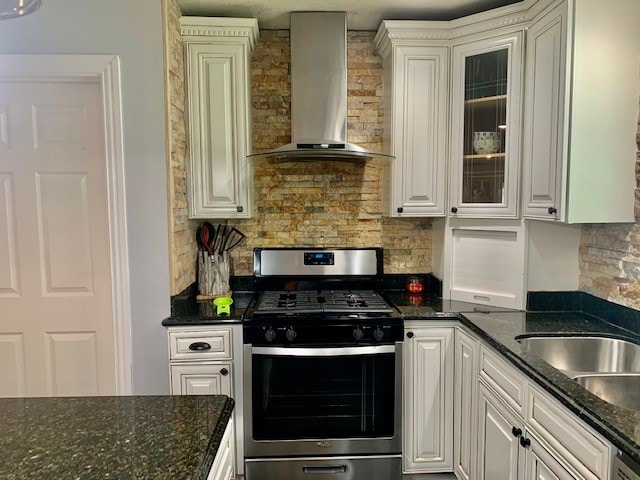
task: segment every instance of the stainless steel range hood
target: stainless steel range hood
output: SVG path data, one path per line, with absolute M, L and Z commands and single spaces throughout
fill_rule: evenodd
M 380 157 L 392 159 L 393 157 L 370 152 L 359 146 L 346 142 L 347 118 L 347 48 L 346 12 L 292 12 L 290 16 L 291 68 L 291 120 L 292 142 L 264 153 L 250 155 L 250 157 L 271 157 L 295 160 L 317 159 L 336 160 L 350 160 Z

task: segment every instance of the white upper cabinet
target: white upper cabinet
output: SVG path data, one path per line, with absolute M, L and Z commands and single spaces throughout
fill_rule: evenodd
M 622 0 L 604 3 L 598 0 L 565 0 L 553 2 L 535 18 L 527 32 L 526 75 L 523 153 L 523 213 L 526 218 L 552 220 L 573 223 L 633 222 L 637 125 L 639 88 L 638 67 L 640 56 L 640 3 L 636 0 Z
M 247 157 L 251 150 L 250 54 L 258 37 L 257 19 L 181 17 L 181 26 L 186 58 L 185 62 L 187 91 L 189 140 L 187 167 L 187 184 L 190 218 L 249 218 L 252 212 L 253 172 Z
M 384 60 L 385 118 L 385 142 L 388 152 L 397 158 L 384 166 L 383 183 L 384 213 L 390 217 L 445 216 L 448 100 L 449 48 L 424 39 L 428 36 L 428 31 L 419 25 L 425 22 L 384 21 L 376 37 L 377 46 Z
M 453 46 L 451 133 L 451 180 L 450 213 L 458 217 L 505 218 L 517 218 L 520 155 L 521 99 L 523 31 L 510 33 Z

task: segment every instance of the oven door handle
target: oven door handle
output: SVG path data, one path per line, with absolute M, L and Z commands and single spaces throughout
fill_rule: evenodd
M 352 356 L 376 354 L 387 353 L 395 353 L 395 345 L 381 345 L 377 346 L 347 347 L 324 347 L 302 348 L 297 347 L 293 348 L 287 347 L 251 347 L 251 354 L 277 356 L 315 357 L 322 356 Z
M 347 473 L 347 465 L 329 465 L 327 466 L 303 466 L 302 469 L 304 474 L 332 474 Z

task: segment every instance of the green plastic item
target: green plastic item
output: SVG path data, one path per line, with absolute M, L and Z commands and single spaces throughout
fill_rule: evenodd
M 214 305 L 217 307 L 216 313 L 219 315 L 223 314 L 230 315 L 230 307 L 233 302 L 233 299 L 229 297 L 221 297 L 213 300 Z

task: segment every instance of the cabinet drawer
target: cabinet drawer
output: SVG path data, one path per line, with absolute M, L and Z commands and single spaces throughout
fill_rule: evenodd
M 171 365 L 170 370 L 172 395 L 225 395 L 232 396 L 232 367 L 230 363 L 215 363 L 211 364 L 183 364 Z
M 526 421 L 530 427 L 545 442 L 584 477 L 590 479 L 608 479 L 612 449 L 611 445 L 590 428 L 585 425 L 563 406 L 536 387 L 530 386 Z
M 198 360 L 202 359 L 211 360 L 227 360 L 232 358 L 232 332 L 230 328 L 225 329 L 207 330 L 169 331 L 170 360 Z
M 523 411 L 524 407 L 526 386 L 526 380 L 521 374 L 490 350 L 486 346 L 482 345 L 480 351 L 480 378 L 484 380 L 513 410 L 521 415 L 525 415 Z

